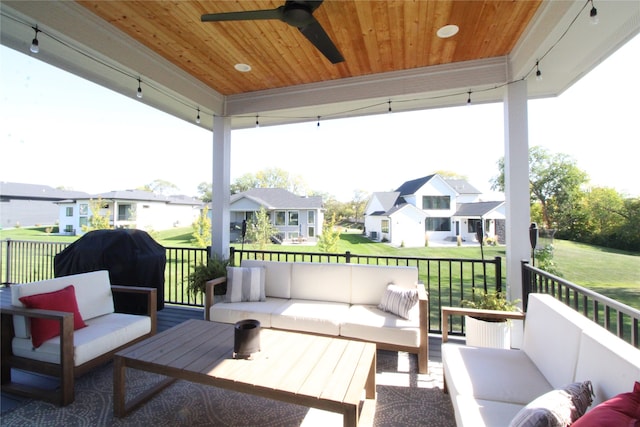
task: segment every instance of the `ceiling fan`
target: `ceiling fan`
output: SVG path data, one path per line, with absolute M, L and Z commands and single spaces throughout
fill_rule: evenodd
M 344 61 L 344 59 L 339 51 L 317 20 L 313 16 L 313 12 L 322 4 L 323 0 L 314 1 L 296 0 L 287 0 L 284 5 L 275 9 L 221 13 L 207 14 L 202 15 L 201 20 L 203 22 L 236 21 L 234 20 L 266 20 L 277 19 L 297 28 L 331 63 L 335 64 Z

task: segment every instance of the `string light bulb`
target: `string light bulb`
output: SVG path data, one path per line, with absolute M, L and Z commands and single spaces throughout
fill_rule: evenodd
M 321 126 L 320 125 L 320 116 L 317 116 L 317 127 Z
M 390 114 L 392 113 L 391 100 L 389 100 L 388 103 L 388 113 Z
M 537 81 L 541 81 L 543 78 L 542 79 L 542 74 L 539 68 L 539 61 L 536 61 L 536 79 Z
M 136 94 L 137 98 L 142 99 L 143 97 L 143 95 L 141 87 L 141 81 L 139 77 L 138 80 L 138 85 L 137 92 Z
M 260 127 L 259 121 L 259 117 L 260 116 L 256 115 L 255 127 L 258 128 Z
M 38 33 L 41 31 L 36 27 L 33 28 L 35 32 L 35 36 L 32 41 L 32 43 L 30 47 L 30 51 L 35 54 L 39 53 L 39 48 Z
M 598 14 L 596 9 L 593 4 L 593 0 L 590 0 L 591 5 L 592 7 L 590 10 L 590 20 L 591 24 L 595 25 L 598 24 L 599 20 Z
M 471 93 L 473 92 L 469 91 L 468 90 L 468 94 L 467 105 L 470 105 L 471 103 Z
M 200 112 L 199 108 L 198 106 L 197 111 L 196 123 L 199 124 L 201 123 Z

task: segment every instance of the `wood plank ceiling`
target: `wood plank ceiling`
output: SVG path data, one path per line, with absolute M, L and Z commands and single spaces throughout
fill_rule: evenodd
M 321 24 L 345 58 L 344 62 L 333 65 L 296 29 L 278 20 L 266 21 L 200 22 L 201 14 L 250 10 L 272 9 L 282 5 L 283 1 L 245 0 L 228 1 L 192 0 L 169 1 L 139 0 L 130 1 L 78 0 L 80 4 L 111 24 L 222 94 L 228 95 L 429 66 L 508 55 L 541 4 L 541 0 L 523 1 L 483 0 L 414 0 L 367 1 L 363 0 L 327 0 L 314 12 L 314 16 Z M 454 37 L 443 39 L 435 35 L 438 28 L 450 24 L 459 25 L 460 31 Z M 244 73 L 235 70 L 234 65 L 239 63 L 251 65 L 251 71 Z

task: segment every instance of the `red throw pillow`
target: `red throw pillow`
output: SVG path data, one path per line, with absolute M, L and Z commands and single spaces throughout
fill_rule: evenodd
M 578 427 L 623 426 L 629 426 L 640 427 L 640 382 L 635 382 L 633 392 L 623 393 L 616 396 L 598 405 L 577 420 L 572 426 Z
M 69 285 L 62 290 L 46 293 L 20 297 L 19 299 L 26 307 L 31 308 L 52 310 L 73 313 L 74 323 L 74 330 L 80 329 L 87 326 L 80 315 L 75 294 L 75 289 L 73 285 Z M 59 325 L 58 321 L 49 319 L 31 318 L 31 336 L 34 349 L 40 347 L 42 343 L 60 334 Z

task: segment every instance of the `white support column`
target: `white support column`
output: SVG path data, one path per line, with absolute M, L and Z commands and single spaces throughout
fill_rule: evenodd
M 230 215 L 229 211 L 230 199 L 230 158 L 231 122 L 230 118 L 214 116 L 213 123 L 213 157 L 212 162 L 213 166 L 212 177 L 212 209 L 211 213 L 212 217 L 211 226 L 212 240 L 212 253 L 224 258 L 229 258 L 230 229 Z
M 530 203 L 528 149 L 528 133 L 527 86 L 526 80 L 507 85 L 504 103 L 505 147 L 505 171 L 506 223 L 506 246 L 507 298 L 513 300 L 522 298 L 521 260 L 530 258 L 530 246 L 528 229 L 530 224 Z

